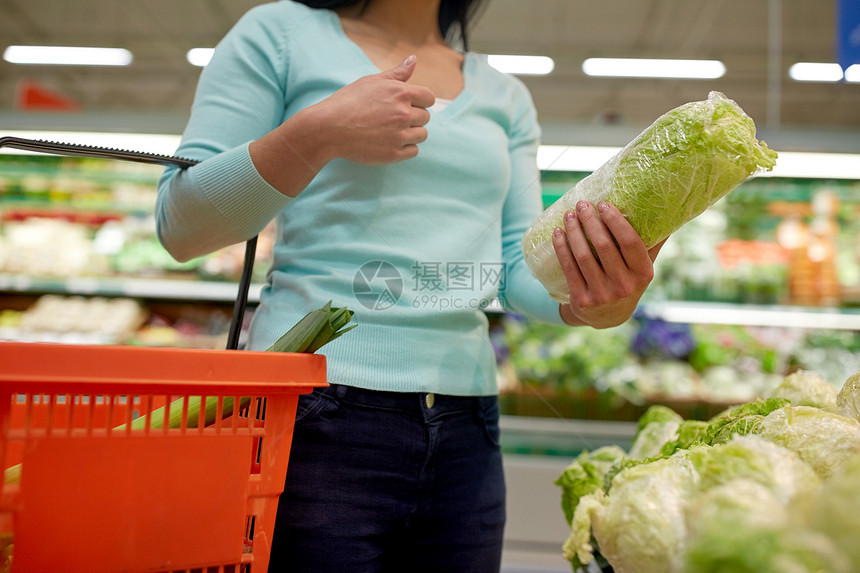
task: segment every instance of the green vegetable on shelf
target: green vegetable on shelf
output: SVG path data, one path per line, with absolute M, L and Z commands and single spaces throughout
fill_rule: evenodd
M 534 275 L 558 302 L 568 303 L 569 291 L 552 245 L 552 233 L 557 226 L 563 228 L 563 215 L 582 199 L 595 204 L 604 200 L 617 206 L 640 235 L 648 248 L 653 247 L 683 225 L 703 212 L 734 188 L 761 169 L 771 170 L 778 154 L 756 139 L 754 121 L 734 102 L 719 92 L 711 91 L 707 100 L 687 103 L 664 114 L 607 162 L 578 183 L 537 217 L 523 237 L 523 251 L 526 262 Z
M 856 491 L 860 470 L 860 421 L 848 404 L 856 395 L 860 371 L 846 380 L 838 401 L 842 414 L 833 411 L 833 395 L 811 371 L 791 374 L 769 396 L 731 408 L 707 421 L 679 421 L 667 407 L 654 406 L 642 416 L 632 449 L 599 469 L 604 476 L 601 487 L 581 455 L 555 483 L 562 487 L 561 507 L 572 530 L 562 549 L 576 571 L 600 557 L 618 571 L 642 573 L 754 573 L 815 572 L 846 573 L 860 570 L 860 554 L 855 535 L 860 525 L 860 505 Z M 630 455 L 638 449 L 651 455 L 643 459 Z M 675 426 L 674 436 L 661 430 Z

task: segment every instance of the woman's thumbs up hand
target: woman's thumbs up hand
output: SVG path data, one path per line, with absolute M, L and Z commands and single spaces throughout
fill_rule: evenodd
M 269 133 L 249 145 L 251 159 L 261 176 L 270 184 L 284 194 L 293 197 L 297 196 L 329 161 L 340 158 L 367 165 L 385 165 L 412 158 L 418 154 L 418 144 L 426 140 L 428 134 L 425 126 L 431 117 L 428 109 L 436 102 L 433 92 L 425 87 L 408 84 L 416 65 L 416 57 L 410 56 L 394 68 L 361 78 L 343 87 L 324 100 L 298 112 Z
M 314 108 L 321 130 L 331 131 L 332 155 L 359 163 L 371 165 L 389 164 L 411 158 L 418 154 L 418 144 L 426 140 L 428 134 L 425 126 L 431 117 L 428 108 L 434 104 L 435 97 L 432 91 L 425 87 L 407 84 L 416 66 L 416 56 L 410 56 L 397 66 L 379 73 L 363 77 L 339 90 Z

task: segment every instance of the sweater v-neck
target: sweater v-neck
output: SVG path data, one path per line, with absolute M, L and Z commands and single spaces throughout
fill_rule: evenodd
M 338 40 L 346 46 L 346 50 L 371 74 L 381 73 L 382 71 L 367 55 L 361 47 L 349 37 L 344 28 L 339 15 L 335 11 L 325 10 L 328 14 L 333 31 Z M 474 72 L 474 54 L 466 51 L 463 55 L 462 72 L 463 76 L 463 87 L 454 99 L 446 99 L 447 103 L 433 114 L 442 117 L 455 115 L 472 97 L 469 89 L 470 79 Z

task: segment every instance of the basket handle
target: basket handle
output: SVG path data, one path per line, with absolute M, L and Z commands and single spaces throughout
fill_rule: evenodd
M 7 147 L 23 150 L 62 155 L 79 156 L 130 161 L 149 164 L 172 165 L 185 169 L 199 162 L 195 160 L 164 155 L 86 145 L 54 142 L 13 137 L 0 137 L 0 148 Z M 243 322 L 256 252 L 257 235 L 246 242 L 245 253 L 237 298 L 234 304 L 227 345 L 228 350 L 238 349 L 238 344 Z

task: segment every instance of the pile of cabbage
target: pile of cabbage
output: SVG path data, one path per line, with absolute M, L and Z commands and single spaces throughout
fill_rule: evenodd
M 563 215 L 581 200 L 597 203 L 605 200 L 617 206 L 650 249 L 683 225 L 700 214 L 752 175 L 775 166 L 778 154 L 756 138 L 755 124 L 737 103 L 716 91 L 711 91 L 706 100 L 686 103 L 665 113 L 608 161 L 578 183 L 538 216 L 524 235 L 522 246 L 524 258 L 532 273 L 543 285 L 554 299 L 561 303 L 569 303 L 569 290 L 552 244 L 554 228 L 563 227 Z
M 653 406 L 641 418 L 629 453 L 614 445 L 580 454 L 555 482 L 562 488 L 562 507 L 572 531 L 562 550 L 575 569 L 596 569 L 595 564 L 607 561 L 616 573 L 729 573 L 847 573 L 860 571 L 860 374 L 851 375 L 840 390 L 815 373 L 802 371 L 787 376 L 768 396 L 732 408 L 708 421 L 685 420 L 664 406 Z

